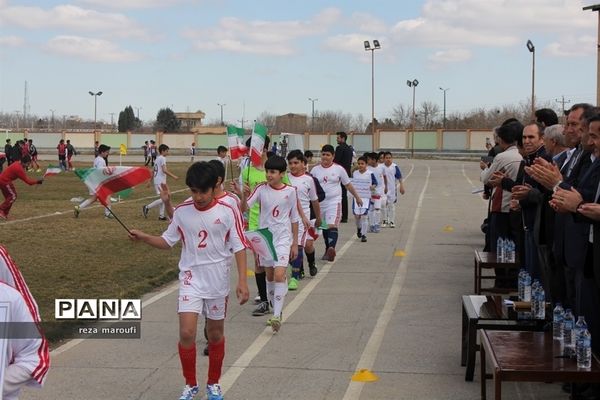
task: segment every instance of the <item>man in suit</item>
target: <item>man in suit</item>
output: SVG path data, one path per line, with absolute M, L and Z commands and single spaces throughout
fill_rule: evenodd
M 351 147 L 346 143 L 347 139 L 347 133 L 342 131 L 336 133 L 338 145 L 335 150 L 334 162 L 342 166 L 346 171 L 349 176 L 351 176 L 351 171 L 353 155 L 353 151 Z M 346 188 L 342 183 L 342 213 L 341 222 L 346 224 L 348 217 L 348 205 L 347 192 Z

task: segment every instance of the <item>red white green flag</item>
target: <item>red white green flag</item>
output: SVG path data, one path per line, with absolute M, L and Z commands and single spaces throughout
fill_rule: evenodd
M 57 166 L 49 165 L 46 170 L 43 176 L 43 178 L 48 177 L 46 176 L 51 176 L 59 174 L 63 171 L 62 170 L 61 168 Z
M 255 123 L 254 128 L 252 133 L 251 142 L 250 155 L 252 164 L 254 167 L 258 167 L 262 165 L 262 154 L 267 134 L 267 128 L 259 123 Z
M 131 188 L 148 180 L 152 177 L 152 173 L 150 169 L 143 167 L 137 167 L 117 166 L 115 167 L 76 169 L 75 173 L 85 184 L 90 190 L 94 192 L 101 203 L 106 206 L 110 195 Z
M 228 145 L 231 159 L 236 160 L 247 154 L 248 150 L 243 141 L 244 129 L 240 128 L 231 125 L 227 127 L 227 133 Z
M 252 249 L 256 254 L 260 255 L 263 260 L 268 262 L 277 260 L 277 256 L 273 242 L 273 238 L 272 234 L 268 228 L 259 229 L 257 230 L 244 232 L 247 239 Z

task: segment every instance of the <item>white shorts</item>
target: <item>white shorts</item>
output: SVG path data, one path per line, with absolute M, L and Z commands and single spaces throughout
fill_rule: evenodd
M 364 199 L 361 199 L 363 204 L 362 206 L 358 206 L 355 199 L 353 199 L 352 206 L 353 214 L 358 216 L 363 215 L 367 215 L 368 212 L 370 207 L 370 199 L 366 198 L 362 198 Z
M 285 237 L 278 239 L 274 237 L 274 245 L 275 251 L 277 255 L 277 261 L 271 260 L 266 260 L 259 255 L 260 265 L 264 267 L 287 267 L 289 262 L 289 258 L 290 250 L 292 242 L 289 237 Z
M 341 217 L 341 203 L 321 203 L 321 212 L 322 220 L 328 225 L 340 226 L 339 225 Z
M 200 314 L 211 320 L 221 320 L 225 319 L 227 310 L 228 296 L 214 299 L 206 299 L 190 295 L 179 295 L 178 306 L 178 313 L 189 312 Z
M 161 185 L 160 183 L 158 184 L 155 183 L 154 185 L 156 194 L 159 195 L 160 195 Z

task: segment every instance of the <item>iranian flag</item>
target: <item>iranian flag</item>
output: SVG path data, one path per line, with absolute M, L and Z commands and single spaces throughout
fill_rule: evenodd
M 267 128 L 259 123 L 255 123 L 251 138 L 251 142 L 250 155 L 252 164 L 254 167 L 258 167 L 262 165 L 262 154 L 264 147 L 265 141 L 267 134 Z
M 272 234 L 268 228 L 259 229 L 257 230 L 244 232 L 247 239 L 252 249 L 256 254 L 260 255 L 263 260 L 268 262 L 277 260 L 277 256 L 273 242 L 273 238 Z
M 46 176 L 51 176 L 59 174 L 63 171 L 62 170 L 61 168 L 57 166 L 49 165 L 46 170 L 43 176 L 43 178 L 48 177 Z
M 240 158 L 246 154 L 248 150 L 243 141 L 244 129 L 229 125 L 227 128 L 227 133 L 228 145 L 231 159 L 236 160 Z
M 101 203 L 106 206 L 110 195 L 133 187 L 151 178 L 152 172 L 148 168 L 142 167 L 137 167 L 117 166 L 115 167 L 95 168 L 79 169 L 75 170 L 75 174 L 81 179 L 90 190 L 94 192 Z

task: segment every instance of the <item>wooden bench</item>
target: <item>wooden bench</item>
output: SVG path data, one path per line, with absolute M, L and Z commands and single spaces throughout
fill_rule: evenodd
M 515 276 L 498 277 L 495 275 L 483 275 L 483 269 L 494 269 L 499 268 L 507 270 L 519 270 L 519 262 L 509 263 L 498 262 L 497 259 L 496 253 L 490 252 L 486 252 L 475 250 L 474 261 L 474 292 L 479 295 L 484 292 L 499 294 L 505 294 L 514 293 L 518 290 L 516 287 L 506 288 L 482 287 L 482 280 L 495 280 L 510 281 L 515 279 Z
M 562 354 L 561 345 L 558 340 L 553 340 L 552 332 L 519 332 L 480 330 L 481 350 L 481 399 L 486 400 L 486 378 L 494 378 L 495 400 L 501 400 L 501 387 L 503 381 L 548 382 L 577 382 L 600 383 L 600 364 L 594 355 L 592 359 L 592 365 L 590 369 L 578 369 L 576 360 L 572 358 L 565 358 Z M 494 369 L 491 375 L 486 374 L 486 357 Z

